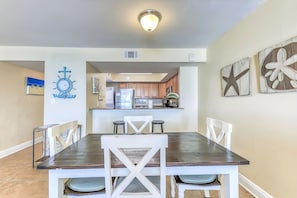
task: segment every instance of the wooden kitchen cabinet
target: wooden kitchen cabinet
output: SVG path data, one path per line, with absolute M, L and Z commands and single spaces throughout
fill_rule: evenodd
M 118 86 L 119 89 L 124 88 L 132 88 L 134 89 L 134 93 L 136 98 L 150 98 L 154 97 L 156 98 L 160 97 L 159 94 L 159 83 L 119 83 Z
M 146 83 L 142 84 L 142 93 L 144 94 L 142 94 L 144 98 L 149 98 L 150 96 L 150 84 Z
M 172 91 L 176 93 L 180 92 L 179 91 L 178 83 L 179 85 L 178 80 L 178 75 L 177 75 L 173 77 L 172 80 Z
M 118 83 L 118 89 L 123 89 L 127 88 L 127 83 Z
M 136 87 L 135 83 L 127 83 L 126 88 L 130 88 L 135 89 Z
M 159 97 L 159 88 L 158 83 L 151 83 L 150 86 L 149 90 L 150 94 L 150 96 L 155 98 Z
M 167 93 L 166 92 L 166 88 L 171 87 L 172 87 L 172 92 L 176 92 L 177 93 L 179 92 L 178 83 L 178 75 L 175 76 L 170 79 L 170 80 L 165 83 L 118 83 L 118 87 L 119 89 L 124 88 L 133 88 L 134 90 L 134 94 L 136 98 L 162 98 L 166 97 Z
M 159 83 L 158 86 L 159 86 L 158 89 L 158 95 L 161 99 L 162 98 L 166 97 L 166 83 Z
M 135 88 L 135 83 L 118 83 L 118 88 Z
M 134 90 L 136 99 L 137 98 L 142 98 L 142 85 L 139 83 L 135 83 L 135 87 Z
M 166 88 L 172 87 L 170 88 L 172 88 L 172 92 L 179 93 L 179 88 L 178 83 L 179 85 L 178 78 L 178 74 L 176 75 L 166 82 L 166 86 L 165 84 Z

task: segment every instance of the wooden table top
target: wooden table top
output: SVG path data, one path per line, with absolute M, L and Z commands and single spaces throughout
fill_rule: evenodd
M 196 132 L 177 132 L 175 133 L 163 133 L 168 135 L 168 147 L 166 151 L 166 166 L 197 166 L 232 165 L 245 165 L 250 164 L 248 160 L 223 147 L 208 139 L 202 135 Z M 53 157 L 46 160 L 37 166 L 38 169 L 51 169 L 62 168 L 66 169 L 89 168 L 103 168 L 104 164 L 103 149 L 101 149 L 101 134 L 90 134 L 58 153 Z M 154 166 L 153 163 L 150 165 Z

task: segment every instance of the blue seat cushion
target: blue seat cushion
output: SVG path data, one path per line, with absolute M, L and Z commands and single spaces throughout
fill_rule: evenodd
M 180 175 L 178 176 L 180 180 L 184 183 L 193 184 L 206 184 L 211 183 L 216 180 L 216 175 Z
M 104 177 L 95 177 L 93 178 L 72 178 L 68 180 L 67 185 L 71 190 L 79 192 L 94 192 L 102 190 L 105 188 L 105 181 Z

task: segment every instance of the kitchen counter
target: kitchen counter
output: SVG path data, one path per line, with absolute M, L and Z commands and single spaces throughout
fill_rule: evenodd
M 183 109 L 185 108 L 177 107 L 179 108 L 165 107 L 157 107 L 149 108 L 141 107 L 129 109 L 119 109 L 107 108 L 103 108 L 95 107 L 93 108 L 88 109 L 91 110 L 106 110 L 119 111 L 126 110 L 124 111 L 143 110 L 174 110 Z
M 92 124 L 92 129 L 90 129 L 92 133 L 104 133 L 108 132 L 113 133 L 113 121 L 119 120 L 123 120 L 124 116 L 152 116 L 156 120 L 164 120 L 165 124 L 164 125 L 164 131 L 173 131 L 188 130 L 188 121 L 189 120 L 185 121 L 185 113 L 186 113 L 184 108 L 172 108 L 166 107 L 144 108 L 121 109 L 101 108 L 96 107 L 88 109 L 91 114 Z

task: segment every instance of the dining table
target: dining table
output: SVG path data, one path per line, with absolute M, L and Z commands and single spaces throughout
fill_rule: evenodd
M 163 132 L 168 135 L 168 147 L 166 150 L 166 176 L 177 175 L 188 175 L 219 174 L 223 176 L 223 180 L 221 193 L 221 197 L 230 198 L 239 198 L 238 170 L 240 165 L 248 165 L 250 161 L 207 138 L 203 135 L 197 132 Z M 64 182 L 66 178 L 100 177 L 104 177 L 104 155 L 103 150 L 101 147 L 101 136 L 104 134 L 89 134 L 84 137 L 63 150 L 52 157 L 48 158 L 37 166 L 37 169 L 47 169 L 49 176 L 49 197 L 63 197 Z M 149 165 L 153 167 L 158 165 L 156 161 L 153 160 Z M 110 135 L 114 134 L 108 133 Z

